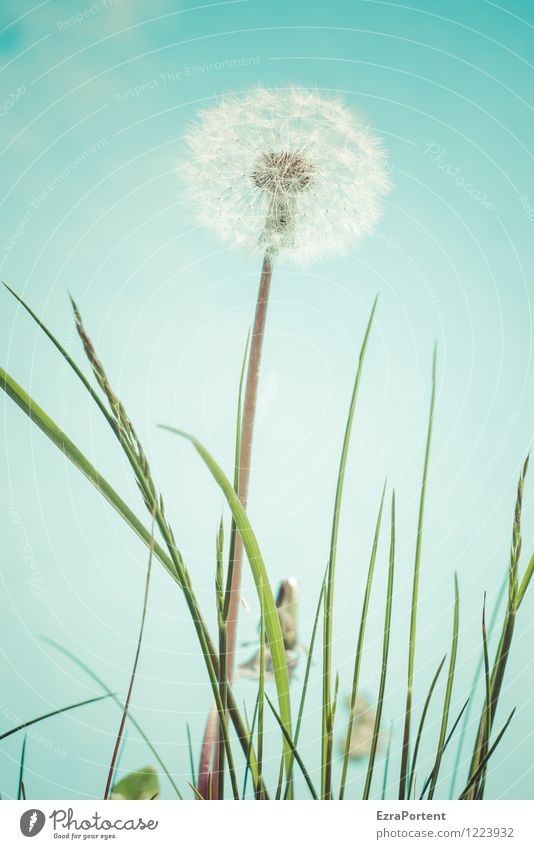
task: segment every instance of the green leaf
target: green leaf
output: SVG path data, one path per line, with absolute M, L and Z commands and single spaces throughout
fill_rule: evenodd
M 148 766 L 130 774 L 113 786 L 111 794 L 111 800 L 151 800 L 155 799 L 159 796 L 160 790 L 156 768 L 152 766 Z

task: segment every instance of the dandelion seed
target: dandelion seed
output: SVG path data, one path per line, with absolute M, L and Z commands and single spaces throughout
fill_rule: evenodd
M 226 96 L 215 106 L 201 112 L 197 123 L 185 134 L 191 155 L 182 168 L 188 194 L 197 209 L 199 222 L 214 230 L 222 240 L 266 255 L 284 254 L 302 263 L 333 253 L 345 253 L 373 230 L 380 213 L 380 199 L 390 189 L 384 151 L 378 138 L 369 130 L 364 121 L 336 99 L 322 96 L 318 91 L 291 87 L 273 91 L 257 88 L 245 97 Z

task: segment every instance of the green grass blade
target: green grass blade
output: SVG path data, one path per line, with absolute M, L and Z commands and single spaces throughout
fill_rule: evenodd
M 477 689 L 478 683 L 483 667 L 483 657 L 481 656 L 474 673 L 469 691 L 470 695 L 468 707 L 465 713 L 457 749 L 449 793 L 449 799 L 454 798 L 455 787 L 459 771 L 460 760 L 472 706 Z M 488 631 L 490 637 L 493 633 L 508 584 L 508 573 L 501 585 L 491 617 Z
M 191 778 L 193 785 L 197 785 L 197 780 L 195 772 L 195 768 L 193 750 L 191 731 L 190 725 L 186 721 L 186 730 L 188 749 L 190 770 L 191 774 Z
M 244 706 L 244 711 L 247 722 L 247 730 L 250 742 L 247 753 L 243 783 L 242 799 L 246 799 L 246 793 L 249 771 L 250 773 L 250 753 L 255 730 L 258 713 L 259 700 L 257 696 L 251 724 L 249 726 L 246 710 L 246 706 Z
M 278 696 L 281 717 L 285 729 L 291 738 L 291 713 L 289 693 L 289 680 L 284 641 L 276 604 L 263 559 L 254 531 L 237 495 L 226 475 L 211 455 L 195 437 L 173 427 L 161 426 L 170 432 L 189 440 L 203 460 L 223 493 L 234 518 L 246 552 L 259 596 L 263 590 L 263 595 L 265 610 L 265 628 L 268 638 Z M 286 768 L 289 768 L 291 753 L 290 747 L 286 745 Z
M 333 627 L 333 614 L 336 564 L 341 510 L 348 455 L 365 355 L 378 299 L 375 298 L 367 325 L 359 355 L 358 364 L 345 431 L 338 474 L 334 506 L 329 554 L 329 563 L 325 600 L 323 663 L 323 701 L 322 724 L 322 765 L 321 792 L 322 798 L 331 798 L 331 761 L 327 753 L 332 751 L 332 729 L 331 709 L 331 666 Z
M 375 530 L 369 566 L 364 596 L 355 656 L 351 697 L 343 763 L 339 799 L 344 799 L 354 719 L 354 713 L 358 694 L 361 663 L 370 599 L 378 546 L 386 485 L 384 482 Z
M 468 698 L 463 705 L 448 735 L 443 748 L 443 753 L 445 753 L 464 714 L 471 700 Z M 433 771 L 428 777 L 423 787 L 422 793 L 419 797 L 420 802 L 424 797 L 426 792 L 432 780 Z
M 258 699 L 258 735 L 257 750 L 258 772 L 258 785 L 257 799 L 262 801 L 263 797 L 262 789 L 263 779 L 263 762 L 264 740 L 264 714 L 265 692 L 265 610 L 263 582 L 260 587 L 259 598 L 260 596 L 260 661 L 259 676 Z
M 421 560 L 425 505 L 431 444 L 434 419 L 434 412 L 436 389 L 436 346 L 433 355 L 431 396 L 423 473 L 420 500 L 416 549 L 414 567 L 411 610 L 406 701 L 404 729 L 399 788 L 399 799 L 403 800 L 406 794 L 409 765 L 410 737 L 416 640 L 418 600 Z
M 81 707 L 107 699 L 109 695 L 104 695 L 75 703 L 59 709 L 55 710 L 23 723 L 7 731 L 0 734 L 0 741 L 22 730 L 47 719 Z
M 307 770 L 300 756 L 290 735 L 287 731 L 282 719 L 278 713 L 267 693 L 265 693 L 265 698 L 275 717 L 279 725 L 283 735 L 286 741 L 289 746 L 294 759 L 297 763 L 301 770 L 307 785 L 314 800 L 318 800 L 318 796 Z
M 297 746 L 300 733 L 307 693 L 313 655 L 316 639 L 321 608 L 323 604 L 325 594 L 327 573 L 325 570 L 322 583 L 314 619 L 311 638 L 308 650 L 306 666 L 295 729 L 294 740 Z M 293 763 L 293 757 L 288 772 L 285 800 L 289 797 Z
M 379 689 L 376 714 L 363 798 L 368 801 L 370 794 L 381 724 L 388 666 L 393 596 L 395 561 L 395 543 L 396 531 L 395 508 L 395 491 L 393 491 L 391 509 L 391 532 L 386 607 L 383 636 L 383 648 Z
M 19 774 L 17 796 L 17 800 L 24 800 L 26 797 L 24 790 L 24 770 L 27 739 L 26 733 L 24 736 L 21 753 Z
M 443 667 L 447 656 L 444 656 L 435 674 L 430 686 L 423 708 L 416 738 L 416 742 L 411 766 L 409 784 L 407 798 L 410 799 L 414 782 L 415 772 L 422 735 L 427 715 L 430 705 L 433 693 Z
M 459 631 L 459 593 L 457 573 L 456 572 L 454 578 L 455 598 L 452 645 L 447 683 L 444 703 L 440 733 L 436 756 L 428 798 L 429 800 L 433 799 L 439 774 L 446 735 L 453 687 L 457 655 Z

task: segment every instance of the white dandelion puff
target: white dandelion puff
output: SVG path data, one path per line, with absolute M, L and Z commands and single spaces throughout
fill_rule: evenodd
M 181 167 L 189 198 L 197 209 L 199 222 L 215 231 L 222 240 L 267 255 L 284 254 L 303 262 L 334 253 L 345 253 L 373 230 L 380 213 L 380 199 L 390 188 L 385 154 L 380 141 L 369 129 L 363 120 L 336 99 L 322 96 L 318 91 L 291 87 L 272 91 L 258 88 L 243 97 L 225 96 L 215 106 L 200 112 L 199 119 L 185 135 L 191 154 Z

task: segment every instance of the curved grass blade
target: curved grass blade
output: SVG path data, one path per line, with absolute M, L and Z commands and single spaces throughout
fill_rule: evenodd
M 124 501 L 77 447 L 45 412 L 5 370 L 0 367 L 0 387 L 64 454 L 73 464 L 96 488 L 144 543 L 149 548 L 151 534 Z M 217 682 L 218 661 L 216 652 L 192 592 L 188 576 L 181 574 L 177 567 L 177 563 L 156 543 L 154 547 L 154 554 L 181 588 L 184 593 L 202 649 L 215 698 L 220 700 Z M 239 740 L 246 753 L 248 745 L 245 730 L 233 694 L 229 688 L 228 697 L 229 713 L 237 732 Z M 256 767 L 255 754 L 252 748 L 250 755 L 250 764 L 254 779 L 256 780 Z M 178 559 L 177 550 L 170 539 L 170 549 Z
M 74 654 L 52 639 L 45 636 L 41 636 L 42 640 L 54 648 L 65 656 L 81 669 L 110 696 L 120 709 L 124 711 L 124 705 L 120 700 L 97 674 Z M 133 725 L 158 762 L 177 795 L 182 800 L 182 796 L 172 776 L 158 752 L 151 742 L 141 726 L 134 717 L 130 711 L 128 717 L 129 722 Z
M 244 775 L 242 799 L 246 799 L 246 793 L 248 777 L 250 770 L 250 765 L 249 756 L 255 729 L 258 713 L 258 707 L 259 703 L 257 696 L 251 725 L 249 725 L 245 705 L 244 708 L 245 717 L 247 724 L 247 731 L 250 741 L 249 748 L 247 755 Z
M 108 695 L 104 695 L 75 703 L 59 709 L 55 710 L 23 723 L 8 731 L 0 734 L 0 741 L 20 731 L 46 719 L 56 716 L 74 709 L 104 700 L 108 698 Z
M 264 725 L 265 680 L 265 611 L 263 581 L 260 586 L 260 593 L 259 591 L 261 616 L 260 621 L 260 661 L 259 676 L 258 699 L 258 734 L 257 751 L 258 773 L 258 789 L 255 797 L 259 800 L 264 799 L 262 790 L 263 778 Z
M 318 800 L 318 796 L 307 770 L 299 754 L 291 737 L 288 733 L 282 720 L 267 693 L 265 693 L 265 697 L 279 725 L 283 735 L 292 753 L 294 759 L 297 763 L 301 770 L 307 785 L 314 800 Z
M 131 422 L 119 398 L 115 395 L 83 325 L 81 316 L 75 302 L 71 299 L 76 321 L 76 327 L 96 379 L 109 404 L 109 412 L 76 364 L 44 324 L 19 296 L 6 286 L 28 312 L 62 355 L 87 390 L 114 431 L 127 457 L 146 505 L 152 511 L 155 507 L 157 523 L 169 551 L 170 558 L 162 559 L 163 552 L 159 546 L 155 547 L 155 554 L 167 568 L 172 564 L 170 572 L 182 589 L 199 640 L 211 685 L 214 695 L 221 726 L 224 730 L 225 745 L 229 750 L 230 746 L 226 725 L 226 716 L 222 708 L 217 679 L 218 658 L 192 588 L 189 576 L 181 555 L 176 546 L 172 532 L 165 519 L 162 498 L 158 499 L 144 451 Z M 67 440 L 55 423 L 38 408 L 42 415 L 32 416 L 36 406 L 28 405 L 29 397 L 4 371 L 0 369 L 0 385 L 41 428 L 83 473 L 94 483 L 96 471 L 71 441 Z M 100 476 L 101 484 L 96 483 L 98 489 L 139 534 L 145 543 L 149 545 L 149 536 L 146 530 L 108 484 Z M 229 713 L 237 731 L 240 743 L 245 750 L 244 728 L 233 694 L 229 693 Z M 255 756 L 252 749 L 250 756 L 251 770 L 255 776 Z
M 410 799 L 413 786 L 416 766 L 424 725 L 434 690 L 446 659 L 446 656 L 444 656 L 435 674 L 426 697 L 417 734 L 413 757 L 411 765 L 410 776 L 407 798 Z
M 291 737 L 291 714 L 289 694 L 289 680 L 284 641 L 276 604 L 263 559 L 257 540 L 249 520 L 236 493 L 224 472 L 211 455 L 195 437 L 176 428 L 162 425 L 163 428 L 190 441 L 205 463 L 224 495 L 233 515 L 247 555 L 259 597 L 261 598 L 262 588 L 265 611 L 265 628 L 268 638 L 282 721 L 290 739 Z M 286 745 L 286 768 L 289 768 L 291 753 L 290 747 Z
M 378 295 L 374 301 L 359 354 L 358 364 L 345 431 L 338 474 L 332 524 L 325 598 L 324 631 L 323 664 L 323 691 L 322 736 L 321 797 L 329 800 L 331 793 L 331 759 L 328 753 L 332 751 L 332 735 L 331 668 L 333 625 L 333 614 L 336 564 L 341 509 L 348 455 L 359 389 L 367 345 L 378 300 Z
M 435 763 L 433 768 L 430 788 L 428 796 L 429 801 L 433 799 L 439 774 L 446 736 L 454 679 L 457 654 L 459 630 L 459 592 L 457 575 L 456 572 L 454 578 L 455 598 L 452 645 L 449 668 L 440 733 Z
M 379 539 L 386 485 L 384 482 L 375 530 L 367 579 L 361 616 L 355 657 L 351 697 L 343 763 L 339 799 L 344 799 L 354 719 L 354 714 L 358 693 L 361 663 L 365 633 L 376 560 Z
M 196 785 L 197 781 L 195 773 L 195 769 L 194 762 L 192 741 L 190 725 L 186 721 L 186 731 L 188 747 L 189 758 L 189 762 L 191 774 L 191 779 L 193 784 Z
M 434 412 L 436 389 L 436 368 L 437 354 L 436 347 L 434 347 L 432 370 L 432 386 L 424 464 L 420 500 L 413 580 L 409 644 L 406 705 L 399 788 L 399 800 L 405 799 L 409 769 L 410 734 L 413 692 L 417 622 L 417 614 L 421 560 L 425 504 L 434 417 Z
M 369 799 L 378 744 L 383 708 L 388 665 L 393 595 L 395 560 L 395 492 L 393 489 L 391 509 L 391 532 L 386 607 L 383 636 L 383 648 L 379 689 L 376 714 L 363 798 L 365 800 Z

